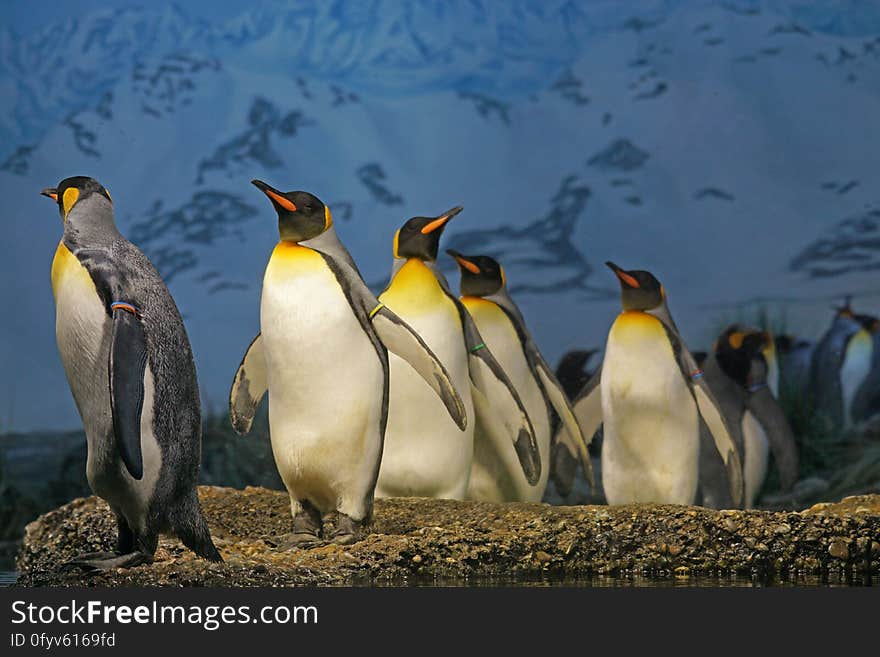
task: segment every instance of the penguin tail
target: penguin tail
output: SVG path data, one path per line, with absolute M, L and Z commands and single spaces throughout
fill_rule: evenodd
M 186 546 L 199 556 L 207 560 L 221 563 L 223 559 L 213 543 L 207 523 L 200 506 L 196 492 L 193 490 L 192 495 L 180 503 L 171 514 L 171 525 L 176 534 Z

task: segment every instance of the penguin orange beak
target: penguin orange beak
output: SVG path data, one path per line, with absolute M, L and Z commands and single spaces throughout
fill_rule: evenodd
M 630 288 L 636 289 L 640 288 L 640 284 L 637 279 L 612 262 L 606 261 L 606 265 L 611 269 L 623 284 Z
M 458 214 L 463 210 L 463 206 L 456 206 L 427 224 L 421 228 L 421 234 L 429 234 L 445 226 L 446 223 L 452 218 Z
M 250 182 L 270 198 L 274 204 L 290 212 L 296 212 L 297 208 L 295 204 L 284 196 L 281 192 L 275 189 L 266 183 L 260 180 L 255 179 Z
M 451 249 L 447 249 L 447 254 L 454 258 L 460 267 L 478 276 L 481 272 L 479 267 L 471 261 L 467 260 L 465 256 Z
M 58 200 L 58 194 L 56 188 L 45 188 L 39 193 L 42 195 L 50 198 L 57 203 Z

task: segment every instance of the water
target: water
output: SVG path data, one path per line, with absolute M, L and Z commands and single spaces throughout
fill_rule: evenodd
M 18 572 L 14 571 L 0 571 L 0 587 L 8 587 L 14 584 L 18 577 Z

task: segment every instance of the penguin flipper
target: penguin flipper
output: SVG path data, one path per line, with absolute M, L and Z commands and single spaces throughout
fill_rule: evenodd
M 245 435 L 250 431 L 257 408 L 268 388 L 268 380 L 261 333 L 258 333 L 249 346 L 236 373 L 230 392 L 229 403 L 230 420 L 233 427 L 239 435 Z
M 746 404 L 755 418 L 763 427 L 780 475 L 780 484 L 783 491 L 789 490 L 797 480 L 799 470 L 798 457 L 798 451 L 794 436 L 787 418 L 781 407 L 772 394 L 771 390 L 766 385 L 748 396 Z
M 456 304 L 462 324 L 465 344 L 468 351 L 469 373 L 472 384 L 486 400 L 481 418 L 487 427 L 495 426 L 495 421 L 500 421 L 508 437 L 512 441 L 521 466 L 529 484 L 534 485 L 539 481 L 542 467 L 540 454 L 533 426 L 520 396 L 500 364 L 486 345 L 472 317 L 460 300 L 449 293 L 449 298 Z
M 466 428 L 468 419 L 463 401 L 454 386 L 447 370 L 418 334 L 398 316 L 382 304 L 374 312 L 371 320 L 374 332 L 387 349 L 409 363 L 422 377 L 441 399 L 455 423 L 462 431 Z
M 112 418 L 115 442 L 125 467 L 134 479 L 139 480 L 143 477 L 143 458 L 141 448 L 141 420 L 144 398 L 144 379 L 147 362 L 147 349 L 146 336 L 142 322 L 133 312 L 113 311 L 113 322 L 109 364 L 109 381 Z
M 580 458 L 584 472 L 594 491 L 595 485 L 589 453 L 581 456 L 579 446 L 572 444 L 564 424 L 560 424 L 553 438 L 554 453 L 553 466 L 550 474 L 556 488 L 565 497 L 572 487 L 575 471 L 572 464 Z M 595 373 L 571 402 L 571 409 L 583 437 L 587 437 L 583 445 L 589 444 L 603 422 L 600 385 L 602 369 L 601 363 Z M 589 469 L 582 464 L 589 463 Z
M 595 484 L 591 460 L 587 445 L 591 442 L 594 432 L 588 435 L 584 434 L 576 418 L 572 407 L 561 385 L 541 358 L 536 369 L 546 392 L 547 398 L 560 419 L 564 430 L 560 430 L 556 436 L 560 443 L 565 445 L 571 455 L 579 457 L 584 473 L 590 485 L 591 489 L 595 489 Z
M 673 349 L 678 354 L 680 367 L 691 389 L 699 413 L 710 433 L 715 445 L 723 460 L 727 471 L 733 502 L 736 507 L 742 507 L 744 498 L 744 484 L 742 463 L 731 432 L 718 403 L 694 358 L 677 335 L 670 332 L 670 337 L 673 341 Z

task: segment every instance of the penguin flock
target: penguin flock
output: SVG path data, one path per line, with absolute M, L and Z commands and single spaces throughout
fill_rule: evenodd
M 375 297 L 336 233 L 330 208 L 311 192 L 279 190 L 260 180 L 252 181 L 277 214 L 279 240 L 265 268 L 260 303 L 260 331 L 246 349 L 231 386 L 228 414 L 236 433 L 248 434 L 262 397 L 268 397 L 270 438 L 275 463 L 290 496 L 292 524 L 279 549 L 357 542 L 372 517 L 374 497 L 416 496 L 501 502 L 542 500 L 549 480 L 565 495 L 579 467 L 593 486 L 590 442 L 602 426 L 601 482 L 608 504 L 655 502 L 720 506 L 753 507 L 773 453 L 784 488 L 798 478 L 797 447 L 776 396 L 780 382 L 776 340 L 766 332 L 730 326 L 703 357 L 688 350 L 668 309 L 666 290 L 652 273 L 607 263 L 620 285 L 622 310 L 610 327 L 602 361 L 591 374 L 582 370 L 594 352 L 572 354 L 556 374 L 543 357 L 508 289 L 504 267 L 492 257 L 447 251 L 462 275 L 457 296 L 436 264 L 443 230 L 463 209 L 408 219 L 392 237 L 392 274 L 386 289 Z M 201 415 L 197 376 L 184 324 L 169 291 L 146 256 L 116 230 L 110 193 L 97 180 L 79 175 L 41 192 L 57 203 L 64 227 L 51 269 L 58 350 L 88 441 L 87 478 L 92 491 L 109 503 L 119 525 L 115 551 L 77 555 L 68 565 L 97 570 L 151 563 L 160 532 L 172 532 L 200 557 L 220 562 L 196 494 L 201 450 Z M 810 392 L 828 408 L 829 420 L 845 426 L 880 406 L 880 321 L 854 314 L 848 305 L 838 311 L 832 329 L 806 359 Z M 779 345 L 785 363 L 804 351 L 790 342 Z

